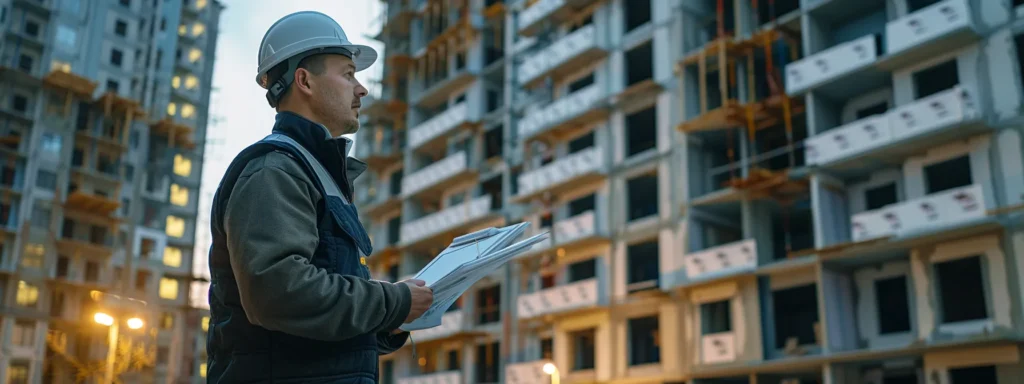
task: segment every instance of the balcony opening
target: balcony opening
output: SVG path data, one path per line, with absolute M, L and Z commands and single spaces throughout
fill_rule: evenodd
M 58 259 L 55 276 L 59 278 L 68 278 L 70 260 L 66 256 L 60 255 Z
M 585 15 L 580 15 L 584 10 L 580 9 L 576 9 L 575 19 L 571 20 L 567 23 L 567 34 L 570 34 L 589 25 L 593 24 L 593 11 L 591 11 Z
M 739 165 L 735 161 L 735 148 L 739 148 L 740 142 L 739 135 L 729 134 L 725 131 L 716 131 L 698 135 L 703 139 L 700 143 L 691 142 L 687 144 L 690 150 L 690 170 L 687 175 L 690 182 L 690 195 L 696 197 L 704 196 L 722 189 L 726 184 L 737 172 Z
M 518 194 L 519 184 L 518 180 L 520 175 L 522 174 L 522 165 L 513 166 L 509 173 L 510 175 L 509 179 L 511 180 L 510 191 L 510 195 L 514 196 Z
M 925 166 L 923 171 L 925 180 L 927 194 L 932 194 L 956 188 L 967 186 L 972 184 L 972 173 L 969 155 L 964 155 L 955 158 L 935 163 Z
M 477 294 L 477 304 L 478 322 L 480 325 L 501 322 L 501 315 L 500 310 L 501 300 L 500 296 L 501 290 L 501 285 L 494 285 L 494 286 L 480 289 Z
M 989 317 L 984 284 L 983 263 L 979 255 L 934 264 L 938 287 L 937 294 L 941 312 L 941 319 L 943 324 L 985 319 Z
M 99 281 L 100 269 L 99 264 L 93 261 L 86 262 L 86 266 L 84 274 L 84 281 L 89 282 L 95 282 Z
M 907 0 L 908 14 L 912 13 L 932 5 L 940 2 L 942 0 Z
M 658 188 L 658 178 L 657 174 L 649 174 L 640 176 L 627 180 L 627 193 L 628 203 L 627 207 L 628 217 L 628 221 L 633 221 L 651 216 L 656 216 L 658 213 L 659 193 Z
M 457 73 L 465 69 L 467 62 L 467 52 L 463 51 L 459 51 L 454 54 L 455 61 L 454 66 L 454 73 Z
M 774 204 L 770 222 L 782 224 L 772 226 L 773 260 L 783 260 L 793 253 L 814 248 L 814 236 L 813 211 L 808 197 L 789 205 Z
M 695 218 L 691 231 L 695 231 L 697 235 L 692 238 L 692 241 L 699 241 L 701 244 L 691 244 L 692 253 L 736 242 L 743 240 L 741 221 L 741 214 L 737 206 L 732 212 L 723 212 L 713 220 Z
M 625 117 L 626 144 L 627 150 L 627 158 L 656 148 L 657 142 L 657 109 L 656 104 L 652 106 L 630 114 Z
M 447 351 L 446 355 L 446 371 L 456 371 L 461 370 L 461 362 L 460 353 L 459 349 L 452 349 Z
M 884 0 L 863 0 L 861 5 L 854 9 L 831 13 L 821 12 L 811 19 L 811 28 L 820 30 L 824 38 L 819 45 L 812 48 L 811 54 L 819 53 L 825 50 L 869 35 L 873 36 L 880 56 L 884 51 L 884 39 L 885 29 L 888 19 Z
M 80 167 L 84 166 L 84 154 L 83 150 L 79 148 L 75 148 L 72 153 L 72 166 L 76 167 Z
M 912 76 L 912 80 L 914 84 L 915 100 L 918 100 L 954 87 L 959 84 L 958 64 L 956 57 L 944 62 L 916 72 Z
M 757 17 L 757 25 L 761 25 L 770 23 L 779 17 L 784 16 L 799 9 L 800 5 L 800 0 L 778 0 L 774 1 L 770 0 L 756 0 L 755 7 L 756 5 Z
M 567 145 L 569 154 L 575 153 L 591 148 L 595 145 L 595 135 L 594 131 L 590 131 L 571 140 Z
M 659 324 L 658 315 L 631 319 L 628 320 L 629 344 L 629 365 L 633 366 L 647 364 L 660 363 L 660 355 Z
M 491 198 L 491 210 L 501 210 L 503 207 L 503 179 L 500 174 L 482 183 L 481 187 L 484 195 L 489 195 Z
M 591 370 L 596 368 L 596 329 L 588 329 L 573 332 L 569 334 L 572 349 L 571 354 L 573 362 L 572 367 L 573 371 Z
M 593 257 L 593 259 L 586 260 L 573 263 L 567 266 L 567 277 L 568 283 L 572 283 L 594 278 L 596 277 L 597 259 Z
M 490 160 L 503 157 L 503 147 L 504 141 L 502 126 L 498 126 L 487 131 L 484 135 L 485 146 L 484 149 L 484 157 L 486 161 L 490 161 Z
M 394 196 L 396 197 L 401 195 L 401 190 L 402 180 L 404 176 L 404 173 L 402 169 L 398 169 L 390 174 L 389 179 L 389 190 L 390 196 Z
M 807 138 L 806 119 L 794 119 L 792 123 L 792 132 L 788 133 L 786 128 L 782 123 L 757 131 L 756 135 L 750 139 L 752 148 L 748 162 L 750 169 L 762 169 L 772 171 L 781 171 L 805 165 L 805 152 L 800 148 L 803 141 Z
M 659 260 L 659 242 L 657 238 L 634 244 L 628 246 L 626 251 L 627 261 L 627 292 L 632 293 L 649 290 L 658 289 L 660 277 Z
M 879 334 L 884 335 L 898 333 L 903 333 L 911 331 L 909 294 L 906 275 L 875 280 L 874 283 Z
M 725 300 L 701 304 L 700 308 L 701 312 L 701 335 L 707 335 L 721 333 L 731 332 L 732 328 L 730 302 L 730 300 Z
M 625 26 L 624 31 L 627 33 L 651 21 L 652 11 L 651 2 L 646 0 L 642 0 L 624 7 L 623 6 Z
M 866 189 L 864 195 L 866 207 L 867 211 L 878 209 L 899 202 L 897 187 L 895 182 L 888 183 Z
M 566 94 L 570 95 L 582 89 L 595 83 L 595 72 L 591 72 L 571 82 L 567 86 L 567 90 Z
M 387 226 L 387 245 L 396 245 L 400 240 L 400 230 L 402 222 L 402 216 L 400 215 L 388 220 Z
M 499 377 L 500 347 L 500 343 L 496 341 L 488 344 L 478 345 L 476 352 L 476 362 L 475 366 L 476 376 L 476 382 L 481 384 L 488 383 L 498 383 L 500 379 Z
M 553 360 L 554 357 L 553 352 L 553 337 L 544 337 L 546 338 L 541 338 L 539 342 L 540 346 L 540 358 L 543 360 Z
M 446 207 L 454 207 L 459 205 L 465 202 L 467 191 L 459 191 L 461 192 L 456 192 L 449 195 L 447 200 Z
M 653 40 L 649 40 L 631 49 L 625 53 L 626 72 L 626 88 L 653 78 L 653 49 L 652 44 Z
M 783 351 L 786 355 L 801 354 L 798 350 L 800 346 L 817 344 L 818 305 L 816 284 L 812 284 L 773 291 L 772 296 L 774 326 L 775 330 L 775 348 Z
M 487 90 L 486 94 L 487 96 L 487 112 L 492 112 L 500 108 L 503 104 L 503 93 L 499 90 Z M 502 131 L 501 129 L 497 129 L 498 131 Z
M 596 209 L 596 194 L 593 193 L 573 200 L 567 204 L 568 208 L 568 217 L 571 218 L 576 216 Z
M 101 245 L 106 245 L 107 241 L 107 228 L 99 226 L 91 226 L 90 231 L 89 241 L 94 244 Z
M 995 366 L 978 366 L 976 367 L 954 368 L 949 370 L 950 384 L 963 384 L 986 383 L 997 383 L 1001 381 L 997 378 L 997 371 Z

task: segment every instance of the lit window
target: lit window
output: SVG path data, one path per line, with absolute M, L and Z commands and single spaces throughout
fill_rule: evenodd
M 42 268 L 43 261 L 45 253 L 45 247 L 41 244 L 32 244 L 30 243 L 25 246 L 21 260 L 21 266 L 28 268 Z
M 185 87 L 190 90 L 195 89 L 198 85 L 198 78 L 194 75 L 188 75 L 186 78 L 185 83 Z
M 185 177 L 189 177 L 191 173 L 191 160 L 185 157 L 180 154 L 176 154 L 174 158 L 173 170 L 175 174 L 181 176 Z
M 196 9 L 200 10 L 204 9 L 207 5 L 207 0 L 197 0 L 195 4 Z
M 170 192 L 170 202 L 175 205 L 180 206 L 185 206 L 188 204 L 189 196 L 189 191 L 187 188 L 179 186 L 178 184 L 172 184 Z
M 179 36 L 185 36 L 187 32 L 188 29 L 186 25 L 182 24 L 183 25 L 179 25 L 178 32 Z
M 39 294 L 38 288 L 24 281 L 19 281 L 16 296 L 16 303 L 21 306 L 33 307 L 37 304 Z
M 167 114 L 171 116 L 172 116 L 176 115 L 177 111 L 177 105 L 172 102 L 168 104 L 167 109 Z
M 181 77 L 176 75 L 172 77 L 172 82 L 171 80 L 172 86 L 172 87 L 176 89 L 180 88 L 181 84 Z
M 205 25 L 199 22 L 196 22 L 192 27 L 192 35 L 195 37 L 201 36 L 200 35 L 205 32 Z
M 71 65 L 68 63 L 63 61 L 55 60 L 52 63 L 52 71 L 59 71 L 67 73 L 71 73 Z
M 181 116 L 184 118 L 191 118 L 193 117 L 195 112 L 195 107 L 192 105 L 187 103 L 182 105 Z
M 182 251 L 180 248 L 167 246 L 169 247 L 165 247 L 163 257 L 163 261 L 164 265 L 172 267 L 180 267 L 182 260 Z
M 189 60 L 192 64 L 193 63 L 197 62 L 202 56 L 202 52 L 197 48 L 191 48 L 189 54 Z
M 178 294 L 178 281 L 174 279 L 165 277 L 161 278 L 159 288 L 159 296 L 164 299 L 172 300 L 177 298 Z
M 185 225 L 184 219 L 174 216 L 169 215 L 166 219 L 166 227 L 165 231 L 167 235 L 180 238 L 184 235 Z
M 8 367 L 7 382 L 10 383 L 28 383 L 28 372 L 29 368 L 27 363 L 13 363 Z

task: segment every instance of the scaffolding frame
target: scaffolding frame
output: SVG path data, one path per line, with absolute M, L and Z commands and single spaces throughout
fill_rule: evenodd
M 754 31 L 746 38 L 738 38 L 725 29 L 725 0 L 717 0 L 717 36 L 694 53 L 686 56 L 675 67 L 680 89 L 685 89 L 688 67 L 697 66 L 699 94 L 699 112 L 697 117 L 679 124 L 676 129 L 686 134 L 724 130 L 727 136 L 730 179 L 722 185 L 739 193 L 734 196 L 763 200 L 772 200 L 779 204 L 783 222 L 787 254 L 792 254 L 790 215 L 794 202 L 808 195 L 809 182 L 805 177 L 794 178 L 789 171 L 796 166 L 793 118 L 806 112 L 802 100 L 792 100 L 785 92 L 780 69 L 788 62 L 798 61 L 800 39 L 781 28 L 777 23 L 773 0 L 768 0 L 771 17 L 768 27 Z M 785 128 L 787 145 L 764 154 L 756 153 L 757 132 L 781 125 Z M 721 99 L 719 108 L 708 110 L 708 73 L 719 73 L 717 85 Z M 789 167 L 778 171 L 762 168 L 756 164 L 776 156 L 780 149 L 788 156 Z M 737 159 L 733 129 L 744 129 L 751 152 L 743 159 Z M 758 99 L 756 76 L 758 53 L 762 56 L 768 91 L 766 96 Z M 745 102 L 737 99 L 743 90 L 737 83 L 737 66 L 745 65 Z M 789 58 L 774 50 L 779 42 L 788 45 Z M 758 14 L 758 0 L 750 0 L 754 15 Z M 746 170 L 746 176 L 737 176 L 736 170 Z M 680 106 L 686 111 L 685 92 Z M 758 29 L 762 24 L 754 22 Z
M 447 65 L 447 57 L 450 52 L 462 50 L 466 47 L 466 42 L 472 39 L 476 34 L 470 22 L 469 11 L 469 5 L 467 0 L 456 0 L 461 6 L 458 19 L 447 26 L 436 36 L 426 43 L 422 56 L 415 59 L 416 72 L 425 80 L 428 74 L 432 74 L 440 61 Z M 447 2 L 442 0 L 429 0 L 426 6 L 427 10 L 423 13 L 429 17 L 434 16 L 445 17 L 449 8 Z M 432 26 L 428 21 L 424 26 L 423 31 L 428 32 Z
M 793 116 L 803 114 L 805 107 L 801 101 L 792 99 L 785 93 L 779 69 L 783 64 L 784 56 L 778 59 L 780 65 L 776 66 L 774 48 L 776 42 L 782 41 L 790 47 L 790 61 L 796 61 L 798 53 L 799 40 L 786 34 L 777 25 L 773 11 L 771 27 L 754 32 L 744 39 L 736 39 L 731 32 L 725 30 L 724 22 L 725 14 L 724 0 L 717 0 L 716 14 L 718 19 L 717 37 L 706 44 L 698 51 L 683 58 L 675 67 L 681 89 L 685 84 L 687 67 L 698 66 L 699 114 L 696 118 L 680 123 L 676 128 L 685 134 L 726 129 L 728 145 L 727 155 L 731 164 L 737 163 L 732 128 L 746 128 L 748 143 L 755 143 L 757 131 L 783 124 L 785 128 L 791 167 L 795 165 L 793 135 Z M 779 175 L 769 170 L 752 167 L 749 177 L 740 179 L 733 173 L 726 185 L 738 189 L 762 189 L 761 193 L 768 192 L 763 189 L 773 185 L 788 187 L 786 183 L 778 183 L 786 172 Z M 755 73 L 757 54 L 762 51 L 769 94 L 762 99 L 754 99 L 757 94 Z M 721 106 L 713 110 L 708 110 L 708 73 L 719 73 L 718 87 L 721 98 Z M 741 102 L 729 94 L 733 90 L 740 91 L 737 85 L 737 66 L 742 63 L 746 65 L 746 102 Z M 755 13 L 757 13 L 757 0 L 750 0 Z M 769 0 L 769 5 L 774 12 L 774 0 Z M 686 101 L 683 95 L 682 108 L 686 110 Z

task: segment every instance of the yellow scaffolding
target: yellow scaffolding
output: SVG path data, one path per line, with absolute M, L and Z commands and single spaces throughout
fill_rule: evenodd
M 682 88 L 686 67 L 694 65 L 698 66 L 699 112 L 697 117 L 680 123 L 676 128 L 685 133 L 690 133 L 726 129 L 728 145 L 727 155 L 731 164 L 736 161 L 732 128 L 745 127 L 749 142 L 755 142 L 757 131 L 784 124 L 790 148 L 793 144 L 793 116 L 804 113 L 805 107 L 801 101 L 790 99 L 783 89 L 781 77 L 775 62 L 772 50 L 774 43 L 781 40 L 790 46 L 790 60 L 796 60 L 799 41 L 776 28 L 771 28 L 754 33 L 748 38 L 738 41 L 724 27 L 724 0 L 717 0 L 718 36 L 695 53 L 687 55 L 675 67 Z M 764 169 L 753 169 L 747 180 L 738 180 L 734 174 L 726 185 L 736 188 L 752 188 L 763 182 L 773 185 L 769 180 L 780 180 L 781 176 Z M 755 58 L 759 50 L 763 52 L 769 95 L 761 99 L 756 99 Z M 720 106 L 712 111 L 708 109 L 708 93 L 707 74 L 718 72 L 718 89 L 721 96 Z M 737 85 L 737 66 L 745 62 L 748 101 L 740 102 L 730 94 Z M 757 12 L 757 0 L 752 0 L 753 9 Z

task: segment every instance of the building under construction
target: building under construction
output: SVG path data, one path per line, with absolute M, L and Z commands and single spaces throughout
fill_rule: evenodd
M 413 333 L 414 345 L 382 358 L 382 384 L 496 383 L 515 384 L 554 383 L 834 383 L 1019 383 L 1024 375 L 1019 335 L 1024 331 L 1024 142 L 1022 138 L 1024 91 L 1024 6 L 1018 1 L 920 0 L 529 0 L 386 0 L 379 39 L 386 44 L 381 94 L 367 108 L 357 150 L 373 169 L 362 181 L 361 213 L 374 238 L 371 265 L 378 278 L 395 281 L 414 274 L 456 235 L 489 226 L 525 221 L 552 237 L 469 290 L 446 314 L 442 326 Z
M 205 331 L 209 315 L 189 305 L 195 227 L 213 63 L 221 6 L 216 0 L 145 1 L 141 0 L 73 1 L 61 0 L 0 0 L 0 118 L 0 291 L 3 299 L 0 374 L 9 383 L 107 383 L 112 382 L 205 383 Z

